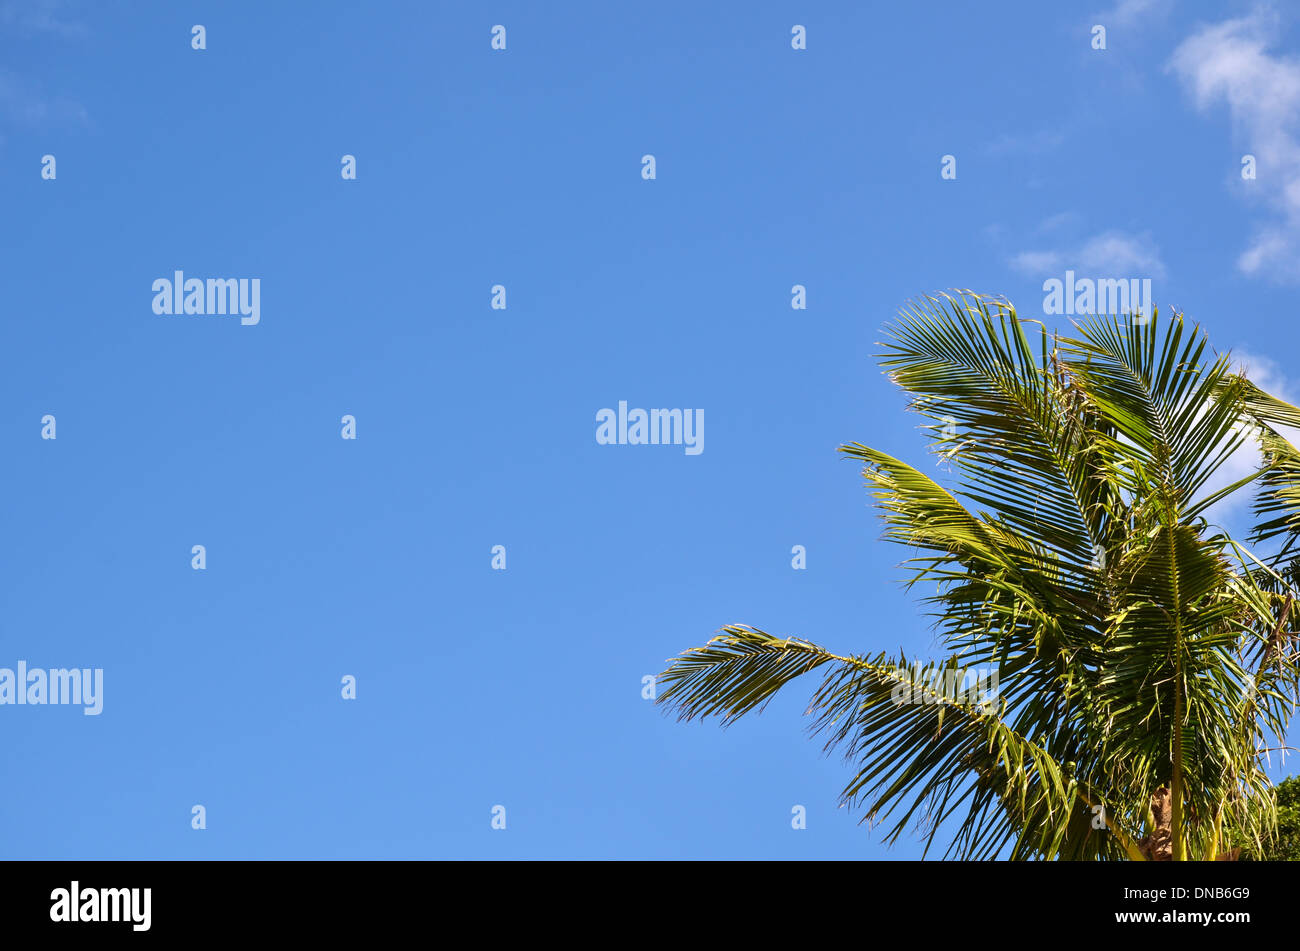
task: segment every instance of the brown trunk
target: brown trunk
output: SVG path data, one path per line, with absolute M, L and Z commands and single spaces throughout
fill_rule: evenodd
M 1154 824 L 1152 832 L 1138 842 L 1138 846 L 1147 859 L 1153 861 L 1171 861 L 1173 856 L 1172 839 L 1172 800 L 1170 788 L 1162 787 L 1152 795 L 1151 808 Z

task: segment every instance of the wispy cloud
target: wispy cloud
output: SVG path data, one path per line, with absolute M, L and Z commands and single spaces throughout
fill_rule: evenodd
M 44 127 L 51 125 L 83 125 L 88 122 L 88 112 L 80 103 L 62 96 L 47 94 L 40 85 L 9 71 L 0 68 L 0 146 L 5 145 L 5 133 L 8 126 Z M 29 37 L 46 33 L 58 39 L 83 36 L 87 33 L 84 24 L 65 15 L 66 4 L 61 0 L 0 0 L 0 33 L 11 33 Z
M 1026 274 L 1034 276 L 1046 273 L 1054 273 L 1063 269 L 1064 256 L 1059 252 L 1053 251 L 1023 251 L 1012 257 L 1009 263 L 1016 270 Z
M 1032 276 L 1057 273 L 1068 268 L 1090 276 L 1163 278 L 1166 272 L 1158 248 L 1149 234 L 1131 235 L 1113 230 L 1095 236 L 1074 249 L 1042 249 L 1022 251 L 1012 257 L 1009 263 L 1014 269 Z M 1060 224 L 1049 218 L 1044 227 L 1051 221 L 1054 226 Z
M 1043 234 L 1054 232 L 1075 224 L 1079 221 L 1079 215 L 1071 211 L 1063 211 L 1046 217 L 1036 228 L 1036 233 Z
M 33 85 L 12 74 L 0 72 L 0 117 L 9 122 L 24 125 L 37 126 L 52 122 L 73 123 L 85 123 L 89 117 L 86 110 L 80 103 L 61 97 L 48 97 Z
M 84 23 L 64 13 L 69 5 L 63 0 L 5 0 L 0 5 L 0 26 L 28 34 L 51 33 L 66 37 L 85 36 L 87 31 Z
M 989 155 L 1039 155 L 1053 150 L 1065 143 L 1066 135 L 1062 130 L 1051 128 L 1022 133 L 1004 133 L 988 142 L 984 147 L 984 152 Z
M 1233 369 L 1241 373 L 1266 392 L 1294 404 L 1297 399 L 1296 386 L 1282 371 L 1280 365 L 1272 359 L 1245 349 L 1233 349 L 1231 355 Z M 1263 462 L 1261 449 L 1257 441 L 1251 438 L 1227 458 L 1206 488 L 1207 492 L 1217 491 L 1258 471 Z M 1250 496 L 1244 492 L 1239 492 L 1215 504 L 1207 513 L 1210 520 L 1232 522 L 1245 508 Z M 1281 433 L 1294 443 L 1300 442 L 1300 431 L 1285 429 Z
M 1250 15 L 1205 27 L 1178 46 L 1167 66 L 1191 92 L 1198 108 L 1204 111 L 1222 102 L 1227 106 L 1236 138 L 1257 160 L 1257 180 L 1240 182 L 1268 201 L 1275 218 L 1259 227 L 1249 246 L 1236 261 L 1241 272 L 1292 282 L 1300 280 L 1300 60 L 1268 52 L 1277 41 L 1279 23 L 1275 12 L 1262 7 Z
M 1123 27 L 1130 26 L 1139 20 L 1149 17 L 1160 16 L 1167 12 L 1170 6 L 1170 0 L 1119 0 L 1113 7 L 1095 15 L 1095 21 L 1104 25 L 1114 24 Z
M 1234 368 L 1245 374 L 1252 382 L 1272 395 L 1294 403 L 1298 395 L 1294 392 L 1294 387 L 1277 362 L 1270 358 L 1245 349 L 1240 348 L 1231 350 L 1231 356 Z

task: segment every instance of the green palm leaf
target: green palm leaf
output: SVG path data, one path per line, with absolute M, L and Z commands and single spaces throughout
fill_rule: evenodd
M 950 829 L 949 856 L 1086 859 L 1215 857 L 1243 844 L 1256 850 L 1271 833 L 1276 813 L 1260 752 L 1284 732 L 1300 695 L 1297 543 L 1300 539 L 1300 454 L 1284 434 L 1300 424 L 1300 411 L 1238 375 L 1181 316 L 1089 318 L 1070 339 L 1027 328 L 1007 302 L 958 291 L 912 304 L 890 332 L 880 361 L 933 433 L 933 446 L 956 480 L 949 488 L 892 455 L 854 442 L 840 451 L 858 462 L 885 524 L 885 539 L 909 547 L 907 584 L 926 591 L 943 658 L 914 666 L 905 656 L 834 654 L 815 644 L 738 626 L 671 662 L 659 700 L 682 718 L 717 717 L 726 723 L 763 706 L 791 680 L 818 671 L 809 708 L 813 728 L 854 765 L 841 797 L 894 840 L 915 825 L 929 849 L 941 829 Z M 1246 490 L 1257 492 L 1251 543 L 1275 546 L 1260 556 L 1205 521 L 1210 507 Z M 1259 471 L 1220 486 L 1226 461 L 1256 440 L 1264 451 Z M 977 670 L 975 699 L 963 687 Z

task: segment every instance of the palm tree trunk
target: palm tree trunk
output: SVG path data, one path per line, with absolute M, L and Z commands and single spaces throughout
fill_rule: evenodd
M 1173 800 L 1171 790 L 1167 787 L 1162 787 L 1153 794 L 1151 802 L 1151 811 L 1153 822 L 1150 834 L 1139 841 L 1139 848 L 1149 861 L 1171 861 L 1174 857 Z

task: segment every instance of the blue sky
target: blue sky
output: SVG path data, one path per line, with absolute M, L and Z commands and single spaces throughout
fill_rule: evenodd
M 803 733 L 813 681 L 732 728 L 674 722 L 641 697 L 641 678 L 730 622 L 810 638 L 842 652 L 927 654 L 934 640 L 896 565 L 907 553 L 883 543 L 858 472 L 834 448 L 856 440 L 929 467 L 922 432 L 873 360 L 881 328 L 910 296 L 954 286 L 1008 295 L 1024 316 L 1042 317 L 1043 281 L 1071 269 L 1084 276 L 1151 278 L 1156 301 L 1203 322 L 1217 348 L 1241 351 L 1261 381 L 1293 399 L 1300 219 L 1300 32 L 1294 12 L 1250 4 L 1124 2 L 1120 4 L 500 3 L 17 2 L 0 2 L 0 205 L 3 209 L 0 436 L 5 445 L 0 666 L 103 667 L 102 715 L 60 706 L 0 708 L 9 779 L 0 797 L 7 858 L 919 858 L 915 836 L 888 847 L 837 801 L 850 770 Z M 260 279 L 260 320 L 154 314 L 152 283 L 179 270 L 192 277 Z M 597 445 L 595 413 L 619 404 L 704 409 L 705 447 Z M 806 546 L 807 570 L 791 569 L 791 546 Z M 792 285 L 807 287 L 807 309 L 791 309 Z M 792 25 L 806 26 L 807 49 L 791 49 Z M 357 678 L 357 700 L 341 699 L 342 676 Z M 206 26 L 206 50 L 191 49 L 192 25 Z M 492 570 L 492 546 L 506 546 L 506 571 Z M 807 829 L 791 829 L 792 806 L 807 808 Z M 1257 179 L 1241 179 L 1243 155 L 1256 156 Z M 357 439 L 340 438 L 342 416 L 355 416 Z M 493 25 L 506 26 L 506 50 L 491 49 Z M 1106 50 L 1092 49 L 1092 26 L 1106 25 Z M 357 179 L 341 178 L 343 155 L 356 156 Z M 191 829 L 193 805 L 206 807 L 207 829 Z M 493 806 L 506 806 L 507 829 L 491 829 Z M 57 418 L 57 439 L 40 438 L 45 415 Z

